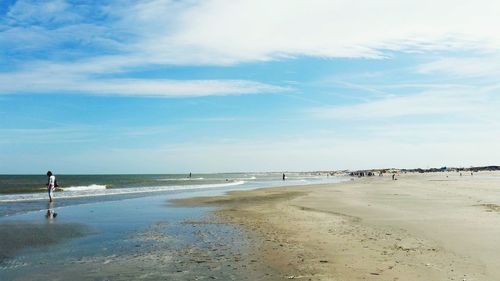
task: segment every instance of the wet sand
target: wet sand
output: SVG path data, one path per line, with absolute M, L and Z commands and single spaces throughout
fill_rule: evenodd
M 264 276 L 247 249 L 248 245 L 245 239 L 241 239 L 242 233 L 233 227 L 212 222 L 208 217 L 202 221 L 185 221 L 181 230 L 176 226 L 178 233 L 171 233 L 171 224 L 167 222 L 158 222 L 144 229 L 129 234 L 121 244 L 134 243 L 133 248 L 119 253 L 88 256 L 67 260 L 62 263 L 56 260 L 52 261 L 53 266 L 52 270 L 40 272 L 29 271 L 19 277 L 7 280 L 60 280 L 64 276 L 72 276 L 72 280 L 217 280 L 266 280 L 266 276 Z
M 260 263 L 269 267 L 270 279 L 333 280 L 500 280 L 500 197 L 500 173 L 480 173 L 460 177 L 458 173 L 403 174 L 394 182 L 388 176 L 357 179 L 339 184 L 266 189 L 241 192 L 232 192 L 225 196 L 186 199 L 176 203 L 183 205 L 214 205 L 220 207 L 215 213 L 221 222 L 242 226 L 252 238 L 254 254 Z
M 0 263 L 0 280 L 62 280 L 69 275 L 72 280 L 247 280 L 274 280 L 266 278 L 272 270 L 258 262 L 251 249 L 253 244 L 241 226 L 222 223 L 208 211 L 212 208 L 173 208 L 164 205 L 170 196 L 166 195 L 100 203 L 56 208 L 58 215 L 56 219 L 46 220 L 44 211 L 27 213 L 14 217 L 5 217 L 0 224 L 0 252 L 2 256 Z
M 17 222 L 8 222 L 0 224 L 0 265 L 5 260 L 14 256 L 18 252 L 25 249 L 47 246 L 53 244 L 72 238 L 80 237 L 91 233 L 90 229 L 84 225 L 73 223 L 52 224 L 51 222 L 42 223 L 24 222 L 21 221 Z

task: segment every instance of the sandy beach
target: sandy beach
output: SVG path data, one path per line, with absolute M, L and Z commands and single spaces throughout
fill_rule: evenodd
M 150 194 L 144 196 L 78 200 L 60 199 L 51 206 L 59 215 L 54 219 L 46 219 L 46 209 L 9 214 L 0 218 L 0 280 L 63 280 L 66 275 L 78 280 L 270 280 L 499 280 L 500 220 L 500 173 L 480 172 L 461 176 L 456 173 L 402 174 L 392 181 L 390 176 L 356 178 L 344 177 L 343 181 L 318 184 L 292 185 L 293 181 L 278 181 L 282 185 L 265 188 L 264 182 L 246 186 L 233 186 L 213 190 Z M 43 207 L 46 203 L 37 201 L 30 204 Z
M 215 212 L 220 222 L 242 226 L 253 239 L 253 253 L 268 269 L 270 280 L 290 279 L 311 280 L 500 280 L 500 274 L 500 197 L 500 173 L 482 173 L 461 176 L 456 173 L 402 174 L 394 181 L 388 176 L 382 177 L 358 178 L 342 183 L 253 190 L 231 192 L 224 196 L 195 198 L 178 201 L 179 205 L 214 205 L 219 207 Z

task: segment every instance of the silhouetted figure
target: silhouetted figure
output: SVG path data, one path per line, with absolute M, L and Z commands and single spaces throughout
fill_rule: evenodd
M 282 179 L 284 182 L 286 178 L 285 173 L 283 173 L 282 178 Z
M 192 173 L 190 172 L 189 174 L 189 178 L 191 178 L 192 177 Z
M 392 174 L 392 180 L 395 180 L 395 174 Z

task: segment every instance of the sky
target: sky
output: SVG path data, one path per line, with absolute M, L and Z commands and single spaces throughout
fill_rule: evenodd
M 112 173 L 190 173 L 256 171 L 300 171 L 387 168 L 500 165 L 500 32 L 500 2 L 492 0 L 463 1 L 459 0 L 421 1 L 389 0 L 358 1 L 346 0 L 254 0 L 250 1 L 222 0 L 64 1 L 0 0 L 0 174 L 43 174 L 49 169 L 59 174 Z

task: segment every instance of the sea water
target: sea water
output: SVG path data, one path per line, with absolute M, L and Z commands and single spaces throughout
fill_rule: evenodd
M 133 175 L 56 175 L 59 186 L 55 195 L 59 207 L 105 201 L 111 201 L 170 193 L 195 193 L 202 190 L 241 190 L 265 187 L 328 183 L 337 182 L 342 178 L 312 173 L 286 173 L 286 181 L 282 181 L 282 173 L 223 173 L 219 174 L 201 174 L 183 175 L 179 174 Z M 48 198 L 46 186 L 47 177 L 43 175 L 0 175 L 0 217 L 25 212 L 45 209 Z
M 231 190 L 244 190 L 267 187 L 340 182 L 343 178 L 309 173 L 288 173 L 284 182 L 281 173 L 237 173 L 225 174 L 181 175 L 64 175 L 56 176 L 62 191 L 56 193 L 55 203 L 49 204 L 44 185 L 46 178 L 42 176 L 0 176 L 0 226 L 31 224 L 46 226 L 49 230 L 51 226 L 76 224 L 87 227 L 88 231 L 85 235 L 71 237 L 52 244 L 33 246 L 28 245 L 13 256 L 0 261 L 0 280 L 48 280 L 71 274 L 73 280 L 138 279 L 155 280 L 159 278 L 190 280 L 209 273 L 222 280 L 252 280 L 247 275 L 231 270 L 229 266 L 221 266 L 225 261 L 215 257 L 218 272 L 192 262 L 198 253 L 229 257 L 237 253 L 248 253 L 249 242 L 237 226 L 213 224 L 192 224 L 185 221 L 200 221 L 210 213 L 212 207 L 171 207 L 168 202 L 173 199 L 203 196 L 219 195 Z M 49 208 L 58 214 L 55 219 L 46 219 L 46 213 Z M 155 274 L 146 278 L 139 278 L 145 274 Z M 226 263 L 233 265 L 233 258 Z

